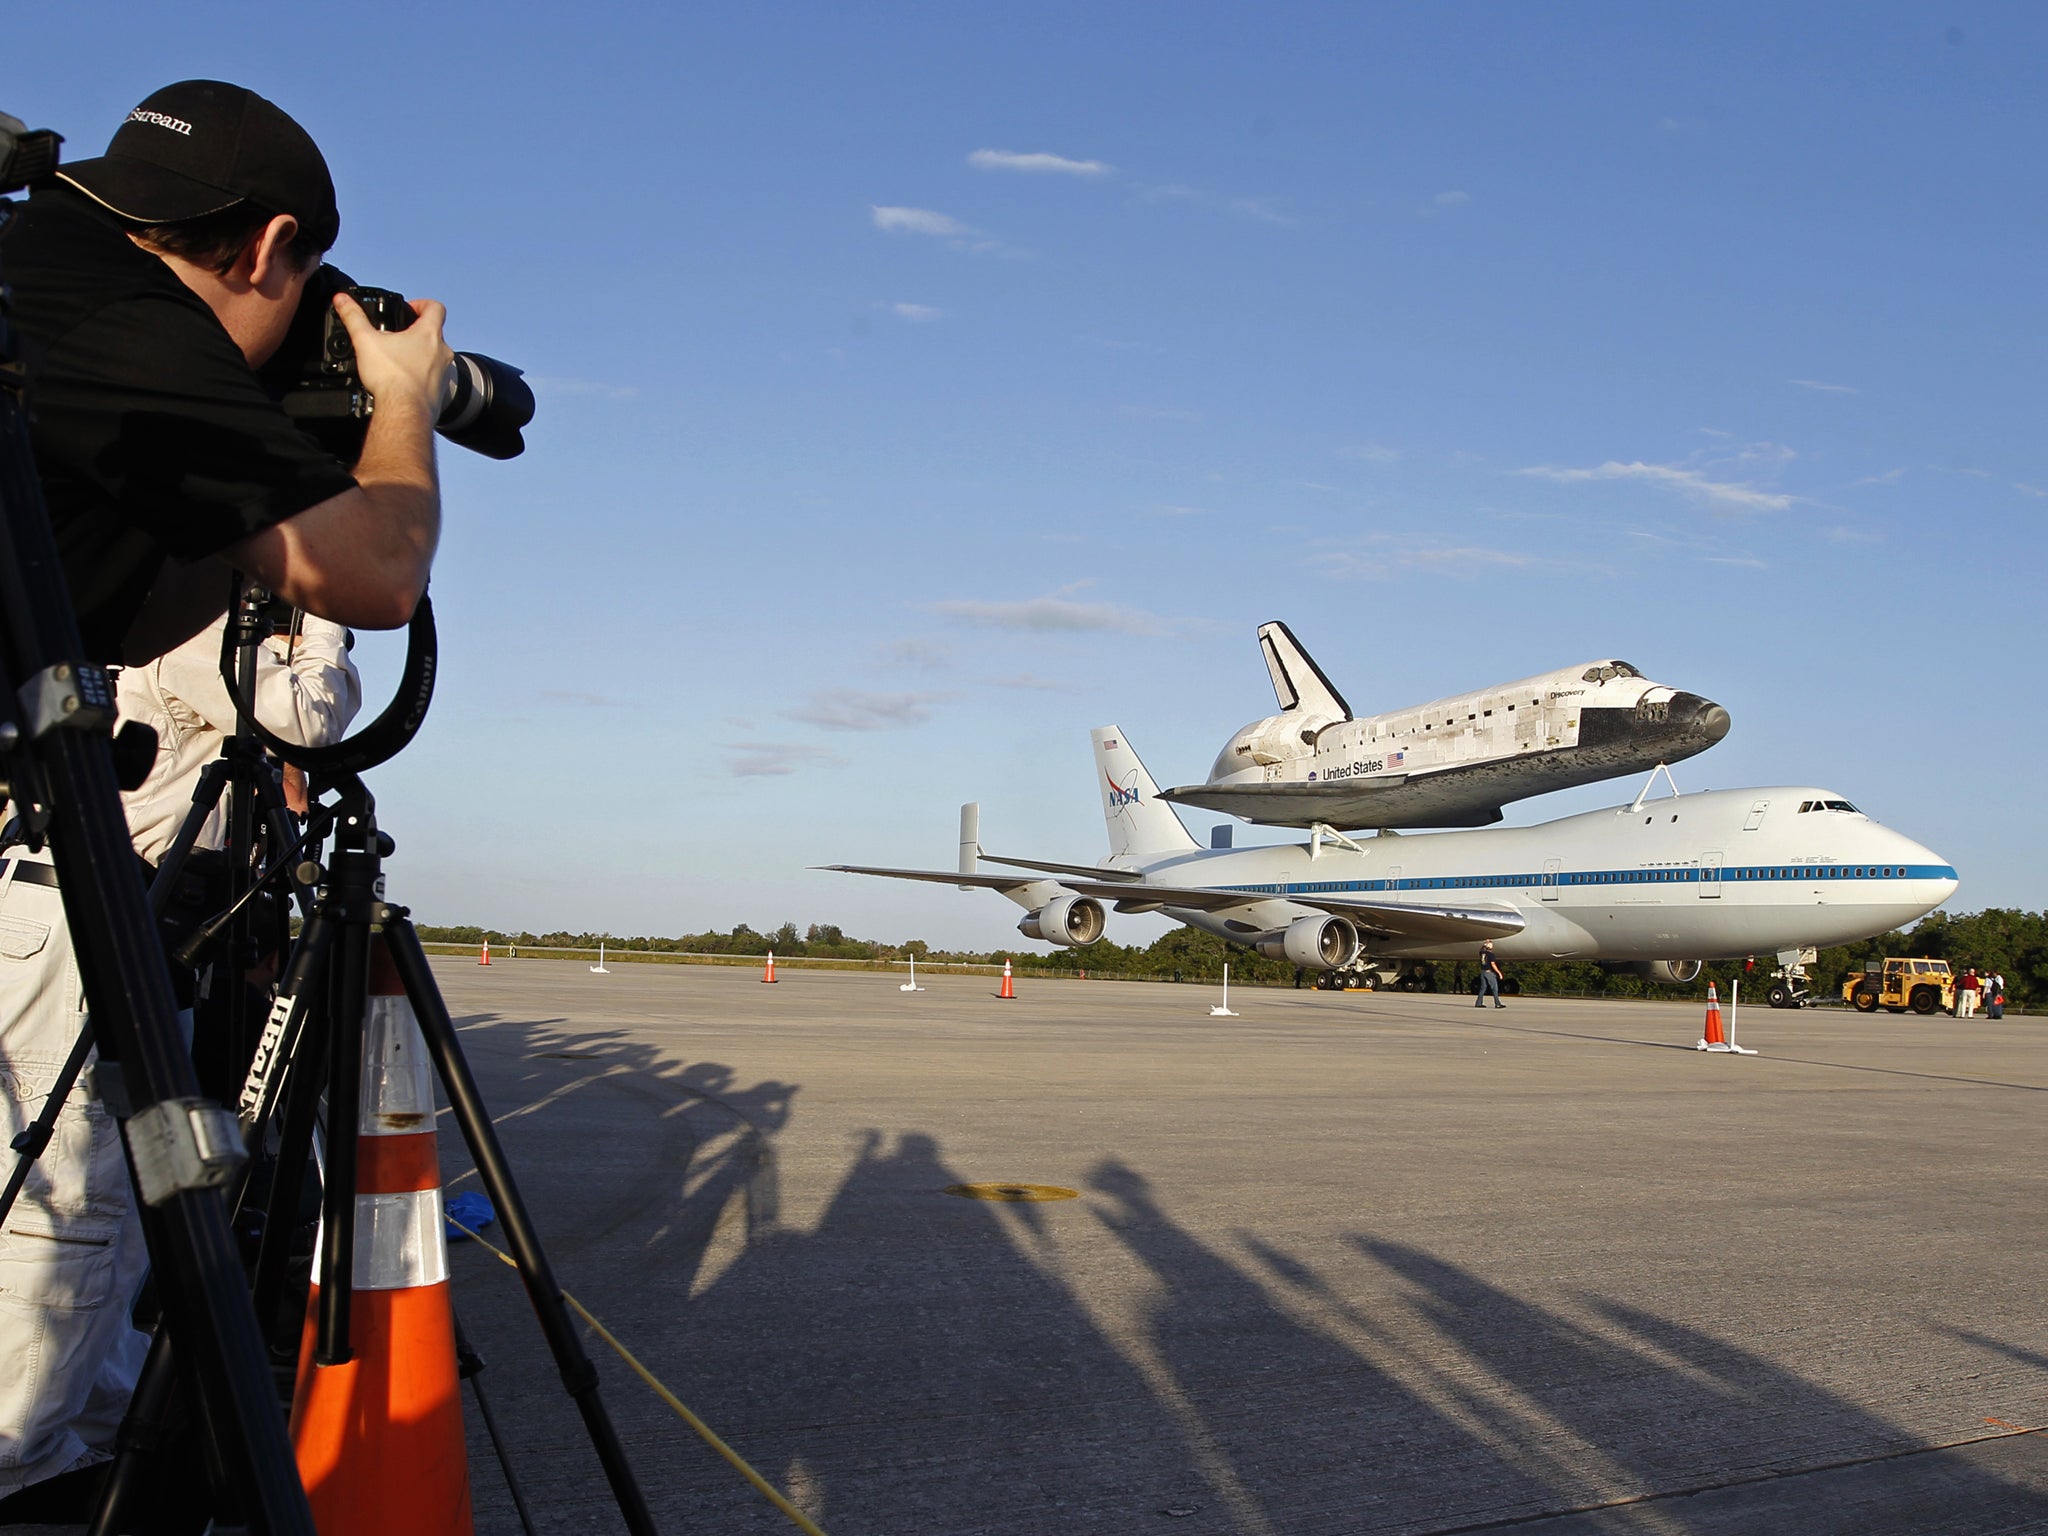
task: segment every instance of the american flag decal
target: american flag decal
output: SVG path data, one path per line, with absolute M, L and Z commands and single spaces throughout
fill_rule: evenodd
M 1104 740 L 1104 750 L 1113 750 L 1118 747 L 1118 743 L 1114 738 Z
M 1389 768 L 1402 766 L 1405 761 L 1405 751 L 1398 751 L 1390 754 L 1387 761 Z

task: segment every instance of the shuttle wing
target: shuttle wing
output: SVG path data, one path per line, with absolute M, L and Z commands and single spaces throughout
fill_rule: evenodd
M 1302 827 L 1318 822 L 1346 829 L 1385 827 L 1481 827 L 1501 821 L 1503 800 L 1539 792 L 1530 773 L 1520 785 L 1502 782 L 1513 774 L 1480 775 L 1456 766 L 1426 775 L 1390 774 L 1333 783 L 1290 782 L 1243 785 L 1194 785 L 1160 791 L 1158 799 L 1237 817 L 1257 824 Z
M 1346 917 L 1371 934 L 1419 943 L 1452 943 L 1501 938 L 1522 931 L 1526 922 L 1516 910 L 1498 907 L 1426 906 L 1373 900 L 1329 893 L 1279 895 L 1269 891 L 1157 885 L 1148 881 L 1059 877 L 1057 885 L 1075 894 L 1119 904 L 1123 910 L 1169 908 L 1215 912 L 1278 900 Z M 1009 894 L 1045 878 L 989 874 L 964 875 L 956 871 L 927 871 L 831 864 L 826 870 L 957 885 L 975 885 Z

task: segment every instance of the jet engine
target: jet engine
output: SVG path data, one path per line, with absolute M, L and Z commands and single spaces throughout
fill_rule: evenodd
M 1610 968 L 1612 973 L 1634 975 L 1653 982 L 1668 985 L 1686 985 L 1697 979 L 1703 968 L 1703 962 L 1696 960 L 1658 960 L 1658 961 L 1618 963 Z
M 1348 965 L 1361 947 L 1357 930 L 1348 920 L 1337 916 L 1312 916 L 1298 919 L 1287 928 L 1258 940 L 1253 947 L 1263 956 L 1305 968 L 1334 969 Z
M 1018 925 L 1020 931 L 1028 937 L 1064 947 L 1077 947 L 1091 944 L 1102 938 L 1106 927 L 1104 906 L 1092 898 L 1067 895 L 1057 898 L 1027 915 Z

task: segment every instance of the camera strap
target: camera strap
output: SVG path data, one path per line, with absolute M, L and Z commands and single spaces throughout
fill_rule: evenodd
M 357 774 L 389 760 L 411 742 L 423 724 L 433 695 L 437 664 L 437 636 L 430 598 L 423 593 L 409 624 L 406 655 L 399 685 L 391 701 L 369 725 L 340 741 L 316 749 L 287 742 L 270 732 L 255 715 L 253 701 L 242 697 L 239 689 L 233 624 L 229 625 L 222 649 L 221 673 L 231 698 L 259 742 L 274 755 L 314 776 Z

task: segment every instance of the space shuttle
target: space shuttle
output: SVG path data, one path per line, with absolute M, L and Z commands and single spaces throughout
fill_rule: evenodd
M 1238 730 L 1219 754 L 1206 783 L 1161 791 L 1157 798 L 1266 825 L 1339 830 L 1482 827 L 1501 821 L 1506 803 L 1685 760 L 1724 738 L 1731 724 L 1727 709 L 1701 696 L 1653 682 L 1623 660 L 1599 660 L 1390 712 L 1359 718 L 1283 622 L 1260 625 L 1258 638 L 1281 711 Z

